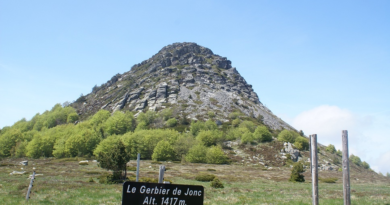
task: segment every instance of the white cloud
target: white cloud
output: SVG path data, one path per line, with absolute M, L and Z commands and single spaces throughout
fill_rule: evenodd
M 348 110 L 340 108 L 336 106 L 322 105 L 298 114 L 291 122 L 292 126 L 299 130 L 303 130 L 306 135 L 317 134 L 319 143 L 325 145 L 331 144 L 335 145 L 337 149 L 341 149 L 341 142 L 342 130 L 348 130 L 349 153 L 359 156 L 363 161 L 367 161 L 375 171 L 380 171 L 383 173 L 390 172 L 390 154 L 389 150 L 390 140 L 387 136 L 390 131 L 390 129 L 388 125 L 390 121 L 389 118 L 379 114 L 367 115 L 359 115 Z

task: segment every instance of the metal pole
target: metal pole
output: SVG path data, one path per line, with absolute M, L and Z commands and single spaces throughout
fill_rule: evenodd
M 139 176 L 140 162 L 140 153 L 138 153 L 137 156 L 137 163 L 136 178 L 136 182 L 139 182 Z
M 317 152 L 317 136 L 318 135 L 314 134 L 312 135 L 311 136 L 311 154 L 312 158 L 311 162 L 312 172 L 312 197 L 313 205 L 318 205 L 319 201 L 318 196 L 318 171 Z
M 33 174 L 31 179 L 30 184 L 28 188 L 28 191 L 26 197 L 27 202 L 30 197 L 30 194 L 33 184 L 35 177 L 35 171 L 33 171 Z
M 159 176 L 158 183 L 163 183 L 164 176 L 165 166 L 163 165 L 162 164 L 159 168 Z
M 344 201 L 344 205 L 349 205 L 351 204 L 350 193 L 350 181 L 349 164 L 349 160 L 348 141 L 348 132 L 347 130 L 343 130 L 342 133 L 342 155 L 343 179 L 343 191 Z

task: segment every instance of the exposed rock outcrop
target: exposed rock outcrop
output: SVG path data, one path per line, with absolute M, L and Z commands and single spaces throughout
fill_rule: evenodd
M 86 115 L 92 115 L 100 109 L 105 109 L 110 111 L 123 110 L 137 111 L 145 109 L 155 110 L 171 106 L 181 107 L 183 112 L 191 119 L 196 119 L 200 116 L 207 118 L 207 112 L 211 110 L 215 113 L 217 119 L 223 122 L 227 120 L 229 113 L 238 111 L 250 117 L 261 117 L 264 123 L 273 129 L 294 129 L 276 116 L 266 107 L 261 103 L 258 96 L 253 89 L 238 72 L 236 68 L 232 67 L 231 62 L 227 58 L 216 55 L 209 49 L 198 45 L 194 43 L 174 43 L 163 48 L 151 58 L 133 66 L 130 71 L 116 75 L 103 85 L 93 88 L 94 92 L 86 96 L 86 103 L 80 109 L 79 113 Z

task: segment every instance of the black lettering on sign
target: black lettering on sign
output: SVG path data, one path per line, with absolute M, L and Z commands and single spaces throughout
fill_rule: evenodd
M 204 194 L 204 190 L 203 186 L 184 185 L 166 184 L 149 183 L 135 182 L 126 182 L 123 184 L 122 203 L 124 205 L 129 205 L 127 204 L 136 205 L 203 205 Z

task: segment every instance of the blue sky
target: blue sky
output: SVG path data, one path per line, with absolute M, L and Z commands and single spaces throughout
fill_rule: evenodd
M 89 93 L 93 86 L 104 83 L 117 73 L 127 72 L 131 66 L 148 58 L 159 51 L 162 47 L 175 42 L 194 42 L 211 49 L 214 53 L 227 57 L 257 93 L 262 103 L 283 119 L 307 134 L 318 134 L 319 142 L 326 145 L 330 143 L 341 149 L 341 129 L 348 129 L 350 134 L 350 152 L 359 156 L 377 171 L 390 172 L 390 99 L 389 95 L 390 81 L 390 1 L 245 1 L 104 1 L 0 1 L 0 127 L 8 126 L 24 117 L 29 120 L 32 116 L 51 108 L 54 104 L 77 99 L 80 95 Z

